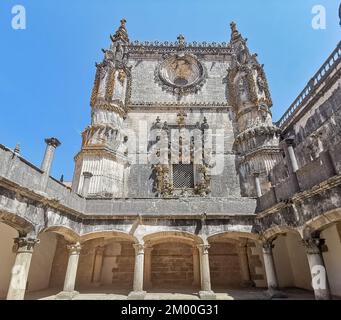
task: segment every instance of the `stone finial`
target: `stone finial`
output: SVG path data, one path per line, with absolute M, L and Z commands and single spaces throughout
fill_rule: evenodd
M 230 24 L 231 30 L 231 40 L 233 41 L 238 40 L 241 36 L 237 29 L 237 26 L 235 22 L 231 22 Z
M 111 36 L 111 39 L 113 42 L 120 41 L 120 40 L 127 43 L 129 42 L 129 39 L 128 34 L 126 28 L 126 19 L 123 18 L 120 22 L 120 26 L 116 32 L 114 36 Z
M 18 155 L 20 154 L 20 144 L 16 144 L 15 148 L 14 149 L 14 153 Z
M 58 139 L 51 137 L 53 138 L 47 138 L 45 139 L 45 143 L 50 146 L 52 146 L 56 148 L 61 145 L 61 143 Z
M 180 47 L 184 47 L 185 43 L 185 37 L 181 34 L 179 34 L 177 38 L 178 42 L 178 44 Z

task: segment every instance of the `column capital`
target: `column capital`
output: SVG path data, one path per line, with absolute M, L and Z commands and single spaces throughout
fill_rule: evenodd
M 303 240 L 304 246 L 305 244 L 307 254 L 321 254 L 321 248 L 325 243 L 325 239 L 322 239 L 317 236 L 312 236 L 314 237 L 310 237 Z
M 136 243 L 134 244 L 133 245 L 134 249 L 135 248 L 136 255 L 143 254 L 144 254 L 145 249 L 145 245 L 141 243 Z
M 204 254 L 208 254 L 208 249 L 209 251 L 210 245 L 208 244 L 201 244 L 197 245 L 198 249 L 203 251 L 201 252 Z
M 35 245 L 39 243 L 40 241 L 41 240 L 37 238 L 25 237 L 19 237 L 14 239 L 15 249 L 18 252 L 29 251 L 33 251 Z
M 295 141 L 294 137 L 289 137 L 284 140 L 288 147 L 289 146 L 293 146 L 295 145 Z
M 78 241 L 77 243 L 67 245 L 67 249 L 68 249 L 70 255 L 79 255 L 81 251 L 82 246 L 81 245 Z
M 263 248 L 263 252 L 267 254 L 272 254 L 272 250 L 274 247 L 274 245 L 272 241 L 265 241 L 267 242 L 263 242 L 262 246 Z
M 51 137 L 52 138 L 47 138 L 45 139 L 45 143 L 50 146 L 54 146 L 52 147 L 56 148 L 61 145 L 61 143 L 57 138 Z

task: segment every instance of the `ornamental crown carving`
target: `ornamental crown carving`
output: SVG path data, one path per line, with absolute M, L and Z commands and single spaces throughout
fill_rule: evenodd
M 204 84 L 207 77 L 207 73 L 204 65 L 198 60 L 196 56 L 186 53 L 180 54 L 168 55 L 158 66 L 155 71 L 155 79 L 163 89 L 174 94 L 183 95 L 198 92 Z

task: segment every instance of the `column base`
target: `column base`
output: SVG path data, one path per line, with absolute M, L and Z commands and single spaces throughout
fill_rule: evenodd
M 265 293 L 268 298 L 271 299 L 283 299 L 288 298 L 288 296 L 282 292 L 276 289 L 268 289 Z
M 59 293 L 56 296 L 56 300 L 72 300 L 75 296 L 79 295 L 79 292 L 77 291 L 73 291 L 69 292 L 67 291 L 63 291 Z
M 316 290 L 314 291 L 315 299 L 316 300 L 332 300 L 331 294 L 330 294 L 329 290 L 325 290 L 321 289 L 320 290 Z
M 133 291 L 131 292 L 130 292 L 127 298 L 129 300 L 144 300 L 147 292 L 145 291 Z
M 216 300 L 216 296 L 213 291 L 200 291 L 199 294 L 199 298 L 202 300 Z

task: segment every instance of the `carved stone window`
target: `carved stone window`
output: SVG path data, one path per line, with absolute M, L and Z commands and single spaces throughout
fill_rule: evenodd
M 187 188 L 191 189 L 194 188 L 194 171 L 193 164 L 185 164 L 179 163 L 181 164 L 173 164 L 172 170 L 173 172 L 173 184 L 174 188 L 178 189 Z

